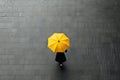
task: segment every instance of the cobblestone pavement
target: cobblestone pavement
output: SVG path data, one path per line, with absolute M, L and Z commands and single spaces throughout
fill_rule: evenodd
M 120 24 L 120 0 L 0 0 L 0 80 L 120 80 Z M 67 60 L 64 64 L 63 70 L 60 70 L 57 64 L 54 60 L 55 56 L 47 47 L 47 39 L 53 32 L 63 32 L 70 37 L 71 41 L 71 47 L 66 54 Z

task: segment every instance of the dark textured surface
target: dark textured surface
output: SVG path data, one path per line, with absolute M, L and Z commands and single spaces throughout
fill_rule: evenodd
M 0 0 L 0 80 L 120 80 L 120 36 L 120 4 L 119 0 Z M 63 70 L 60 70 L 57 64 L 54 60 L 55 56 L 47 47 L 47 39 L 53 32 L 64 32 L 70 37 L 71 41 L 71 47 L 66 55 L 67 57 L 67 62 L 63 65 L 65 65 Z

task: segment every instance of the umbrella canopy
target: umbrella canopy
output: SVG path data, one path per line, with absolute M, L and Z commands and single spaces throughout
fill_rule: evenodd
M 65 52 L 65 50 L 67 50 L 70 46 L 70 39 L 63 33 L 54 33 L 53 35 L 48 38 L 48 48 L 54 52 L 56 53 L 57 52 Z

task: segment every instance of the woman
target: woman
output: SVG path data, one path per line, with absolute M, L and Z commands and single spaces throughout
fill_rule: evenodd
M 64 53 L 65 52 L 57 52 L 56 54 L 56 58 L 55 59 L 59 64 L 60 68 L 61 67 L 63 66 L 63 62 L 67 61 L 66 60 L 66 57 Z M 67 51 L 68 50 L 64 51 L 67 52 Z

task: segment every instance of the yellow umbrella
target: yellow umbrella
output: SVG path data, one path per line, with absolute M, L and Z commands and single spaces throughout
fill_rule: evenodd
M 65 50 L 67 50 L 70 46 L 70 39 L 63 33 L 54 33 L 53 35 L 48 38 L 48 48 L 54 52 L 65 52 Z

